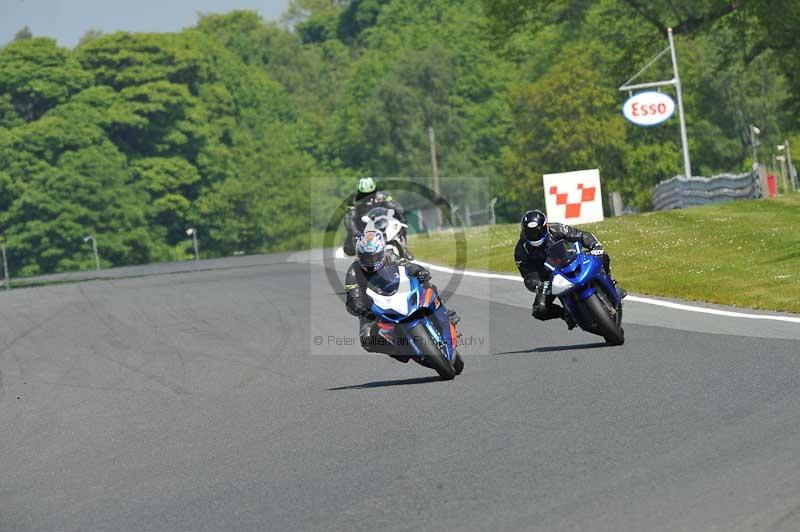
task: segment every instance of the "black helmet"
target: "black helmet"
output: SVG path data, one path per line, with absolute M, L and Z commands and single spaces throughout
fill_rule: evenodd
M 538 247 L 545 243 L 547 236 L 547 217 L 541 210 L 530 210 L 523 215 L 521 222 L 521 238 L 525 240 L 530 246 Z

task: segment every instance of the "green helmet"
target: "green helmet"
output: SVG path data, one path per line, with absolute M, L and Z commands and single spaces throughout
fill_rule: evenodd
M 359 193 L 373 193 L 376 189 L 376 185 L 375 180 L 371 177 L 364 177 L 359 180 L 357 188 Z

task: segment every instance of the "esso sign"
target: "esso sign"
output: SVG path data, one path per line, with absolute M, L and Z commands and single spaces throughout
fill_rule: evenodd
M 675 104 L 673 99 L 669 95 L 659 92 L 649 91 L 636 94 L 627 100 L 623 106 L 623 114 L 626 119 L 638 125 L 647 126 L 652 126 L 660 123 L 670 118 L 673 114 L 675 110 Z

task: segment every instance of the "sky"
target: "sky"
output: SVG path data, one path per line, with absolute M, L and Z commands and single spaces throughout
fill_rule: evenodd
M 95 29 L 107 33 L 122 30 L 136 32 L 174 32 L 196 24 L 198 13 L 222 13 L 237 9 L 255 10 L 266 20 L 278 20 L 287 8 L 289 0 L 0 0 L 0 47 L 12 40 L 15 32 L 27 25 L 35 36 L 55 37 L 60 46 L 74 47 L 86 30 Z

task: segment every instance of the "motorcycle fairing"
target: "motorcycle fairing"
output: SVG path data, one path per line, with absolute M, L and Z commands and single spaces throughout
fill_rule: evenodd
M 601 259 L 590 254 L 583 253 L 581 244 L 573 243 L 577 258 L 562 268 L 556 267 L 546 261 L 545 266 L 553 272 L 551 284 L 552 294 L 558 297 L 561 303 L 573 318 L 582 328 L 587 330 L 591 329 L 591 325 L 586 322 L 577 307 L 576 302 L 586 300 L 597 291 L 596 285 L 591 281 L 597 281 L 618 309 L 622 303 L 612 279 L 604 270 Z
M 398 265 L 390 265 L 380 275 L 387 276 L 398 275 L 397 289 L 390 295 L 382 295 L 368 286 L 366 292 L 373 301 L 371 309 L 378 322 L 379 334 L 396 345 L 401 341 L 408 345 L 414 355 L 420 356 L 420 349 L 415 338 L 405 333 L 422 323 L 436 343 L 445 347 L 444 353 L 451 362 L 455 357 L 457 332 L 450 322 L 446 309 L 439 298 L 437 291 L 431 287 L 424 287 L 417 278 L 408 276 L 406 267 Z

